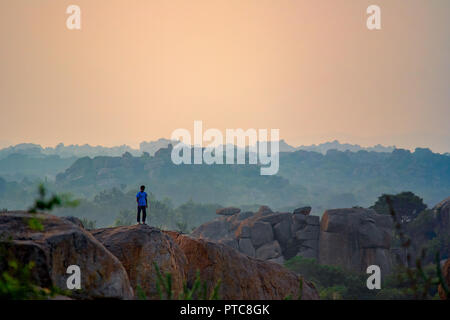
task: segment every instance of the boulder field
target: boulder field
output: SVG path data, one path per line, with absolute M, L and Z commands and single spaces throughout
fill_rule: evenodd
M 77 218 L 62 218 L 43 213 L 33 214 L 22 212 L 0 213 L 0 246 L 2 250 L 2 259 L 0 259 L 0 272 L 6 270 L 8 261 L 14 260 L 22 265 L 32 261 L 36 264 L 32 271 L 32 281 L 42 287 L 54 286 L 67 291 L 67 268 L 72 265 L 79 265 L 81 273 L 81 290 L 74 291 L 71 297 L 77 299 L 96 299 L 100 298 L 135 299 L 140 288 L 149 299 L 157 298 L 156 283 L 156 272 L 153 262 L 158 265 L 162 273 L 170 273 L 172 277 L 172 287 L 176 298 L 185 283 L 189 286 L 193 284 L 197 270 L 200 272 L 201 280 L 205 281 L 210 292 L 220 279 L 219 297 L 223 299 L 282 299 L 288 296 L 297 297 L 302 283 L 302 299 L 320 299 L 314 285 L 278 264 L 253 258 L 241 253 L 229 246 L 168 231 L 164 231 L 144 225 L 89 230 L 85 230 Z M 32 227 L 34 219 L 38 221 L 38 227 Z
M 320 226 L 319 224 L 320 220 L 318 216 L 310 216 L 311 207 L 297 209 L 294 214 L 288 213 L 273 212 L 268 206 L 263 206 L 256 212 L 239 212 L 233 215 L 221 215 L 221 212 L 230 212 L 224 209 L 216 212 L 221 216 L 210 222 L 203 224 L 192 232 L 192 236 L 226 244 L 249 256 L 282 264 L 285 259 L 291 258 L 300 253 L 306 257 L 313 258 L 317 258 Z
M 192 236 L 228 245 L 249 256 L 282 264 L 287 259 L 297 256 L 316 259 L 322 264 L 337 265 L 356 272 L 365 272 L 367 267 L 374 264 L 380 266 L 384 274 L 389 274 L 392 270 L 394 254 L 391 250 L 393 227 L 392 218 L 387 215 L 381 215 L 370 209 L 357 208 L 326 210 L 322 217 L 310 215 L 311 207 L 296 208 L 293 213 L 287 212 L 273 212 L 270 208 L 263 206 L 256 212 L 244 212 L 222 209 L 217 211 L 219 217 L 212 221 L 200 226 L 192 232 Z M 237 212 L 231 216 L 229 212 Z

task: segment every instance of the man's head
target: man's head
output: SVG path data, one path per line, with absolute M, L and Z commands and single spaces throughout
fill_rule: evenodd
M 140 188 L 141 191 L 143 192 L 145 190 L 145 186 L 143 184 Z

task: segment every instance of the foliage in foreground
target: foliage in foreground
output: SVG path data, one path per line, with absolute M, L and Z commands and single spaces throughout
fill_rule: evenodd
M 35 264 L 34 260 L 24 264 L 16 260 L 13 254 L 10 250 L 9 246 L 12 240 L 9 238 L 7 239 L 0 239 L 0 299 L 13 300 L 34 300 L 47 299 L 57 294 L 69 295 L 70 293 L 61 290 L 55 287 L 47 288 L 43 288 L 35 284 L 32 274 Z M 39 231 L 43 231 L 44 227 L 40 219 L 36 216 L 36 212 L 41 211 L 50 211 L 55 207 L 73 207 L 77 205 L 77 201 L 72 201 L 69 195 L 59 195 L 55 194 L 48 198 L 46 189 L 42 183 L 38 188 L 39 196 L 35 201 L 34 204 L 28 211 L 34 215 L 25 221 L 31 230 Z
M 31 282 L 31 271 L 34 266 L 33 261 L 21 267 L 16 260 L 11 260 L 6 263 L 8 264 L 6 270 L 1 273 L 0 278 L 0 299 L 5 300 L 16 300 L 39 299 L 43 299 L 50 295 L 50 290 L 40 288 Z
M 394 238 L 396 245 L 407 250 L 406 266 L 401 265 L 397 266 L 393 273 L 383 279 L 382 290 L 369 290 L 366 285 L 368 274 L 359 274 L 345 270 L 337 266 L 319 265 L 315 259 L 308 259 L 300 257 L 296 257 L 286 262 L 285 266 L 293 271 L 301 274 L 315 283 L 319 290 L 322 299 L 438 299 L 437 289 L 440 284 L 446 294 L 450 298 L 449 289 L 442 275 L 440 264 L 441 257 L 439 253 L 440 249 L 448 249 L 448 235 L 435 229 L 436 219 L 433 212 L 426 210 L 417 215 L 417 210 L 425 208 L 421 199 L 408 191 L 395 196 L 385 195 L 381 196 L 375 206 L 382 213 L 391 215 L 395 227 Z M 414 239 L 425 244 L 413 263 L 410 248 L 414 249 L 410 234 L 417 234 Z M 432 254 L 433 259 L 429 259 Z
M 208 296 L 207 282 L 200 279 L 200 273 L 198 269 L 196 273 L 196 278 L 192 286 L 188 287 L 186 280 L 183 285 L 183 292 L 179 294 L 178 299 L 181 300 L 219 300 L 219 291 L 221 283 L 220 278 L 217 282 L 210 294 Z M 160 300 L 171 300 L 175 298 L 173 293 L 172 286 L 172 275 L 169 273 L 167 273 L 163 276 L 157 264 L 154 263 L 155 270 L 157 275 L 156 287 Z
M 415 299 L 414 288 L 422 293 L 426 289 L 426 297 L 419 297 L 425 299 L 435 299 L 437 292 L 437 286 L 428 284 L 426 279 L 433 279 L 434 282 L 437 277 L 436 265 L 431 264 L 414 273 L 412 280 L 407 272 L 401 269 L 397 269 L 383 280 L 380 290 L 368 290 L 366 283 L 368 276 L 367 274 L 359 274 L 345 270 L 337 266 L 321 265 L 314 259 L 310 259 L 297 256 L 285 262 L 285 266 L 289 269 L 300 274 L 310 281 L 314 283 L 318 290 L 321 299 L 330 300 L 338 300 L 342 299 L 349 300 L 394 300 L 399 299 L 404 300 Z
M 335 266 L 321 265 L 314 259 L 310 259 L 299 256 L 297 256 L 285 262 L 285 266 L 289 269 L 301 275 L 310 281 L 314 283 L 317 288 L 322 299 L 371 299 L 375 296 L 366 286 L 366 276 L 356 274 L 346 271 L 339 267 Z
M 56 287 L 44 288 L 37 286 L 33 278 L 33 269 L 35 266 L 35 261 L 30 261 L 25 264 L 22 263 L 17 260 L 9 249 L 10 239 L 1 239 L 0 246 L 0 300 L 38 300 L 47 299 L 55 295 L 60 294 L 68 295 L 70 292 L 65 292 Z

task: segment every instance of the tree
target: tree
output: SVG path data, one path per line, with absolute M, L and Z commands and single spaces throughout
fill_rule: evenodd
M 417 196 L 411 192 L 404 192 L 394 195 L 383 194 L 379 197 L 375 204 L 370 208 L 374 209 L 378 214 L 390 214 L 389 207 L 387 202 L 387 198 L 390 197 L 393 207 L 393 208 L 398 216 L 401 223 L 407 223 L 411 221 L 418 216 L 421 212 L 427 208 L 427 205 L 423 203 L 423 199 Z

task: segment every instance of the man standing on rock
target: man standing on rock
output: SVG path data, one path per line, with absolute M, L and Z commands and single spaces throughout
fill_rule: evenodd
M 138 207 L 137 210 L 137 223 L 140 224 L 140 214 L 142 210 L 142 222 L 145 226 L 146 222 L 146 210 L 148 207 L 147 193 L 143 190 L 145 190 L 145 186 L 143 184 L 140 188 L 140 192 L 137 193 L 136 198 Z

